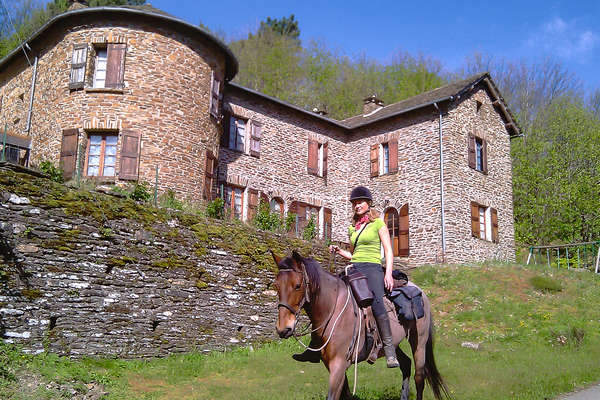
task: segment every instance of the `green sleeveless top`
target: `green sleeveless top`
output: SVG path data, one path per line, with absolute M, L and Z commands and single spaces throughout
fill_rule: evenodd
M 381 264 L 382 260 L 381 253 L 381 243 L 378 232 L 380 228 L 384 227 L 385 223 L 381 218 L 377 218 L 376 220 L 368 224 L 363 230 L 354 249 L 351 262 L 365 262 Z M 350 243 L 353 244 L 359 232 L 356 230 L 354 226 L 349 226 L 348 233 L 350 239 Z

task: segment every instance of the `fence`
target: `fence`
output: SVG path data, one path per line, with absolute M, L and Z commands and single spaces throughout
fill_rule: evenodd
M 599 273 L 600 261 L 600 241 L 595 241 L 560 245 L 536 246 L 530 246 L 527 261 L 528 266 L 532 260 L 534 264 L 546 263 L 550 267 L 573 269 L 593 269 L 595 273 Z

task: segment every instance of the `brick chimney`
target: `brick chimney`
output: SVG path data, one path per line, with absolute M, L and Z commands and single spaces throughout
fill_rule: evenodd
M 69 8 L 68 6 L 68 11 L 75 10 L 88 7 L 88 1 L 86 0 L 68 0 Z
M 384 107 L 384 102 L 378 98 L 375 94 L 373 94 L 363 100 L 363 115 L 371 114 L 371 113 Z

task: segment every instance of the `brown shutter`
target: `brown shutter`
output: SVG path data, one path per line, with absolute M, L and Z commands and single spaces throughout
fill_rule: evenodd
M 498 221 L 497 210 L 493 208 L 490 209 L 491 213 L 492 231 L 492 241 L 495 243 L 499 243 Z
M 205 175 L 204 190 L 203 197 L 210 202 L 213 198 L 212 194 L 212 190 L 215 174 L 215 169 L 216 159 L 211 151 L 207 150 L 206 154 L 205 169 Z
M 126 48 L 126 44 L 122 43 L 112 43 L 107 45 L 107 65 L 105 87 L 110 88 L 123 88 L 124 76 L 124 68 Z
M 329 208 L 324 208 L 324 230 L 323 230 L 325 235 L 324 239 L 327 240 L 331 240 L 332 236 L 332 210 Z
M 80 89 L 84 87 L 86 67 L 87 57 L 87 44 L 74 44 L 73 49 L 71 64 L 71 69 L 69 83 L 69 89 Z
M 128 130 L 122 130 L 122 140 L 120 158 L 120 163 L 119 178 L 125 180 L 138 180 L 138 171 L 141 135 L 140 133 Z
M 487 141 L 482 139 L 482 172 L 485 174 L 489 173 L 488 172 L 487 157 Z
M 262 125 L 256 121 L 252 121 L 251 126 L 250 149 L 250 155 L 256 157 L 260 157 L 260 148 L 261 144 L 260 142 L 262 138 Z
M 318 175 L 319 170 L 318 167 L 318 142 L 314 140 L 309 139 L 308 144 L 308 173 L 311 174 Z
M 470 202 L 471 214 L 471 220 L 472 236 L 478 238 L 480 238 L 480 231 L 479 210 L 479 204 L 474 202 Z
M 222 131 L 220 143 L 223 148 L 229 148 L 230 127 L 231 121 L 231 116 L 229 113 L 225 113 L 224 116 L 222 126 Z
M 63 170 L 63 176 L 65 180 L 71 179 L 72 178 L 76 168 L 78 140 L 78 129 L 64 129 L 62 132 L 62 139 L 60 157 L 60 165 Z
M 298 224 L 298 229 L 297 234 L 301 235 L 304 229 L 308 222 L 308 221 L 306 217 L 306 204 L 301 202 L 298 202 L 297 206 Z
M 258 202 L 259 197 L 258 194 L 258 190 L 252 189 L 248 189 L 248 220 L 252 220 L 255 216 L 257 212 Z
M 475 136 L 471 134 L 469 134 L 468 139 L 468 166 L 474 169 L 476 168 L 476 155 L 475 150 L 476 152 Z
M 405 257 L 409 256 L 409 213 L 408 204 L 401 207 L 399 214 L 399 256 Z
M 388 146 L 389 152 L 389 173 L 397 173 L 398 171 L 398 139 L 394 139 L 389 142 Z
M 379 151 L 379 146 L 380 145 L 376 144 L 371 146 L 370 151 L 370 177 L 376 177 L 380 174 L 379 173 L 378 169 L 379 165 L 378 155 Z
M 328 142 L 324 142 L 326 143 L 323 143 L 323 177 L 326 178 L 327 178 L 328 163 Z

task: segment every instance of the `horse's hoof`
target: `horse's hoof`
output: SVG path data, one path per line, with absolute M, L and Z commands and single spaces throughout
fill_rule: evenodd
M 386 357 L 387 368 L 398 368 L 399 366 L 399 364 L 396 357 Z
M 292 357 L 295 360 L 301 362 L 305 362 L 318 363 L 321 361 L 320 357 L 320 353 L 315 351 L 314 351 L 307 350 L 302 353 L 297 354 L 293 354 Z

